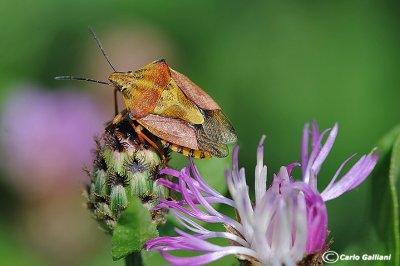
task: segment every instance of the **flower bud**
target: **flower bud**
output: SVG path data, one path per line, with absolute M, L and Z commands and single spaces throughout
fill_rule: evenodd
M 136 134 L 128 120 L 124 120 L 113 128 L 104 132 L 102 136 L 96 139 L 97 147 L 95 153 L 95 158 L 92 170 L 88 171 L 91 181 L 85 192 L 88 207 L 100 224 L 107 232 L 112 233 L 120 214 L 128 205 L 128 198 L 133 195 L 139 197 L 142 201 L 143 205 L 152 212 L 153 221 L 158 225 L 165 222 L 166 209 L 152 211 L 153 207 L 157 205 L 157 198 L 169 198 L 169 191 L 166 187 L 159 185 L 155 182 L 158 177 L 159 170 L 165 166 L 157 150 L 150 146 L 139 141 Z

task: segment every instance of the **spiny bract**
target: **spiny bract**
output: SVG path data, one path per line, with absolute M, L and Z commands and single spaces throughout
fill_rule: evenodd
M 101 225 L 107 232 L 112 233 L 121 212 L 127 207 L 129 196 L 134 195 L 140 198 L 144 206 L 150 210 L 157 205 L 157 198 L 169 198 L 169 190 L 163 186 L 157 185 L 156 180 L 158 177 L 159 170 L 163 167 L 163 163 L 159 154 L 154 148 L 141 143 L 137 138 L 136 134 L 127 120 L 124 120 L 113 128 L 104 132 L 102 136 L 96 138 L 97 147 L 95 153 L 95 158 L 92 170 L 87 171 L 91 179 L 91 183 L 87 187 L 85 194 L 87 198 L 87 205 Z M 165 222 L 165 216 L 166 210 L 157 210 L 152 212 L 153 221 L 158 225 Z

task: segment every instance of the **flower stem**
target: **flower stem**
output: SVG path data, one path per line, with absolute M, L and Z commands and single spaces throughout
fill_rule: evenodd
M 125 257 L 125 265 L 128 266 L 143 266 L 143 262 L 141 252 L 139 251 L 140 252 L 136 252 L 132 253 Z

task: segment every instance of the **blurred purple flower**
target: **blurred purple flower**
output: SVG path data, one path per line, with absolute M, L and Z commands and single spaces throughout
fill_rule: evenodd
M 183 199 L 179 201 L 170 201 L 163 199 L 159 199 L 161 203 L 157 208 L 169 207 L 171 211 L 181 224 L 195 234 L 189 234 L 177 228 L 178 237 L 159 237 L 147 242 L 146 249 L 151 250 L 159 250 L 165 258 L 174 265 L 202 265 L 216 260 L 227 255 L 234 254 L 240 259 L 263 265 L 296 265 L 304 256 L 322 251 L 327 248 L 326 244 L 327 232 L 327 211 L 324 201 L 337 197 L 359 185 L 370 174 L 376 163 L 379 154 L 364 155 L 337 183 L 335 181 L 340 171 L 349 159 L 341 166 L 326 189 L 320 195 L 316 187 L 316 177 L 335 140 L 338 128 L 336 124 L 322 147 L 320 142 L 329 129 L 320 134 L 315 123 L 313 121 L 311 139 L 312 143 L 310 157 L 307 152 L 309 138 L 308 125 L 305 126 L 302 145 L 303 181 L 295 181 L 290 177 L 292 169 L 301 164 L 293 163 L 280 169 L 279 173 L 275 174 L 270 187 L 266 190 L 267 168 L 263 163 L 263 146 L 264 136 L 260 142 L 257 152 L 257 163 L 255 171 L 255 203 L 251 203 L 244 168 L 239 169 L 238 162 L 238 146 L 235 147 L 233 154 L 233 169 L 225 174 L 227 186 L 233 199 L 226 198 L 205 183 L 192 161 L 180 171 L 166 169 L 161 172 L 178 178 L 178 184 L 164 179 L 159 182 L 181 194 Z M 226 215 L 217 211 L 212 205 L 216 203 L 228 205 L 236 210 L 237 220 Z M 203 222 L 224 224 L 227 232 L 210 231 L 198 224 L 195 219 Z M 193 257 L 179 257 L 171 256 L 168 251 L 183 250 L 204 253 Z M 221 238 L 229 240 L 230 245 L 224 246 L 213 244 L 207 241 L 212 238 Z
M 4 151 L 2 160 L 3 166 L 8 173 L 11 182 L 19 189 L 23 190 L 24 195 L 38 195 L 49 192 L 55 186 L 62 186 L 69 183 L 81 183 L 83 175 L 82 168 L 91 161 L 90 150 L 94 147 L 93 136 L 102 128 L 104 121 L 103 112 L 88 95 L 73 90 L 53 92 L 35 89 L 21 91 L 11 96 L 5 103 L 1 117 L 2 125 L 1 141 Z

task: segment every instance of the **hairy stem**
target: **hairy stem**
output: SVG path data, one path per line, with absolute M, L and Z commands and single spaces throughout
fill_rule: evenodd
M 125 265 L 128 266 L 143 266 L 143 262 L 141 252 L 139 251 L 140 252 L 136 252 L 132 253 L 125 257 Z

